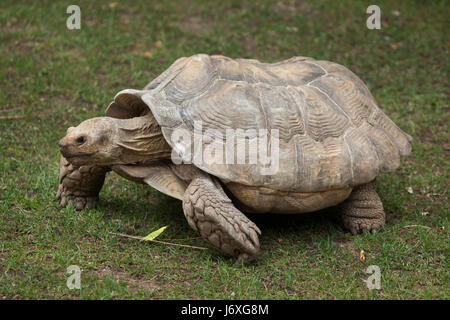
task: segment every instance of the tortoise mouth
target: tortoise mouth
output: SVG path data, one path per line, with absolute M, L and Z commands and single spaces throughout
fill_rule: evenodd
M 62 150 L 61 149 L 61 154 L 67 159 L 82 157 L 92 156 L 93 155 L 97 153 L 98 152 L 81 153 L 67 153 L 66 151 Z
M 62 151 L 61 150 L 61 154 L 66 158 L 69 163 L 76 165 L 83 165 L 90 164 L 91 160 L 90 162 L 87 158 L 96 154 L 97 152 L 84 153 L 74 154 L 72 153 L 68 154 Z

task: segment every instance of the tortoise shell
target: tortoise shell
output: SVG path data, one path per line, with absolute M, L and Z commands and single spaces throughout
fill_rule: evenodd
M 411 150 L 411 138 L 394 124 L 377 105 L 369 90 L 359 78 L 348 69 L 336 63 L 303 57 L 297 57 L 271 64 L 248 59 L 234 59 L 216 55 L 198 54 L 187 58 L 180 58 L 142 90 L 125 90 L 116 95 L 116 102 L 123 102 L 109 107 L 107 114 L 118 117 L 126 117 L 126 113 L 136 116 L 148 112 L 147 105 L 160 126 L 167 141 L 182 159 L 189 158 L 199 168 L 227 182 L 291 192 L 316 192 L 355 186 L 370 182 L 381 172 L 394 171 L 400 165 L 400 156 L 408 155 Z M 233 147 L 242 131 L 236 129 L 247 130 L 243 137 L 249 141 L 256 138 L 260 129 L 266 129 L 267 141 L 277 132 L 279 153 L 277 169 L 273 174 L 263 174 L 261 163 L 250 163 L 246 154 L 246 163 L 240 164 L 217 161 L 210 162 L 192 156 L 191 144 L 178 140 L 176 133 L 181 131 L 193 138 L 199 122 L 202 126 L 202 151 L 207 150 L 213 142 Z

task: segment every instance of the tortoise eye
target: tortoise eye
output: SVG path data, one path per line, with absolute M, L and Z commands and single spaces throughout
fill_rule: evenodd
M 79 136 L 76 140 L 76 143 L 79 145 L 81 145 L 85 143 L 86 141 L 86 137 L 82 136 L 80 138 Z

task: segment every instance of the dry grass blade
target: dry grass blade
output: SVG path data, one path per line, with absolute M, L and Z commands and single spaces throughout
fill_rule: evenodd
M 14 108 L 10 109 L 6 109 L 0 110 L 0 113 L 5 113 L 15 111 L 23 110 L 23 108 Z
M 156 240 L 152 239 L 154 240 L 145 240 L 148 241 L 164 244 L 177 246 L 184 247 L 201 250 L 205 250 L 208 248 L 202 247 L 194 246 L 182 244 L 173 243 L 164 241 Z M 110 234 L 119 236 L 129 238 L 140 240 L 143 240 L 143 237 L 135 236 L 124 234 L 119 233 L 109 232 Z
M 165 239 L 163 240 L 176 241 L 180 241 L 191 240 L 200 239 L 203 237 L 198 236 L 200 237 L 181 238 L 169 239 Z
M 416 227 L 420 227 L 428 229 L 431 229 L 431 227 L 420 225 L 407 225 L 403 227 L 407 228 Z
M 0 120 L 9 119 L 22 119 L 26 117 L 25 115 L 12 115 L 10 116 L 0 116 Z

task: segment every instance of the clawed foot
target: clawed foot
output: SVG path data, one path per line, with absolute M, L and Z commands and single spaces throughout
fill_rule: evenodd
M 61 157 L 60 166 L 60 174 L 58 191 L 56 197 L 61 207 L 66 207 L 68 204 L 74 206 L 76 210 L 81 210 L 85 208 L 92 208 L 98 201 L 98 195 L 105 179 L 106 173 L 110 168 L 97 166 L 85 166 L 77 167 L 72 165 L 63 157 Z
M 65 207 L 68 205 L 74 206 L 77 211 L 82 210 L 85 208 L 89 209 L 94 207 L 98 200 L 98 196 L 76 196 L 66 189 L 63 185 L 59 185 L 58 191 L 56 196 L 60 206 Z
M 366 231 L 373 233 L 385 224 L 385 214 L 381 200 L 375 190 L 375 181 L 358 187 L 354 189 L 348 199 L 341 205 L 342 215 L 342 220 L 345 227 L 354 235 Z
M 343 216 L 342 219 L 343 219 L 344 227 L 347 229 L 354 235 L 362 233 L 365 231 L 367 231 L 373 234 L 381 227 L 385 224 L 384 219 L 365 219 L 357 218 L 349 216 Z

